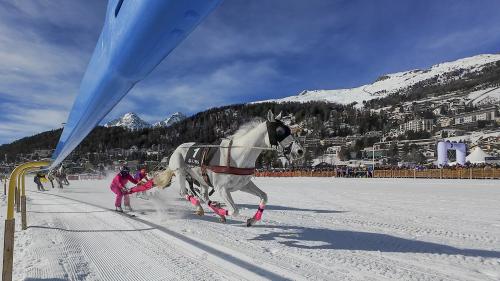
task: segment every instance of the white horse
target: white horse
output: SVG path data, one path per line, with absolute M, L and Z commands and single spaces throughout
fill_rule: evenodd
M 54 186 L 53 182 L 55 179 L 58 185 L 58 188 L 63 188 L 63 185 L 69 185 L 69 183 L 67 179 L 66 174 L 62 165 L 61 166 L 60 168 L 56 170 L 54 169 L 49 171 L 47 175 L 48 178 L 51 183 L 53 189 L 54 187 Z
M 238 190 L 252 194 L 260 198 L 259 208 L 254 216 L 247 220 L 247 227 L 260 220 L 267 201 L 267 195 L 251 181 L 257 158 L 263 150 L 270 150 L 274 149 L 282 151 L 289 159 L 294 159 L 302 156 L 304 152 L 299 142 L 292 136 L 290 128 L 280 121 L 281 113 L 277 117 L 269 110 L 266 122 L 262 122 L 245 132 L 235 134 L 230 140 L 223 141 L 216 149 L 213 156 L 205 158 L 209 153 L 207 147 L 215 147 L 208 145 L 198 145 L 194 143 L 185 143 L 179 146 L 171 155 L 167 172 L 169 176 L 161 182 L 159 177 L 155 181 L 155 185 L 162 187 L 169 186 L 172 175 L 177 174 L 180 187 L 180 194 L 195 206 L 197 215 L 201 215 L 205 213 L 200 203 L 206 203 L 213 211 L 219 215 L 221 221 L 225 222 L 226 215 L 235 216 L 239 214 L 238 206 L 234 203 L 231 193 Z M 186 175 L 200 183 L 201 195 L 198 199 L 194 194 L 190 194 L 186 186 Z M 219 193 L 229 210 L 222 209 L 219 204 L 210 201 L 208 191 L 210 184 Z M 195 155 L 202 160 L 196 165 L 189 161 Z

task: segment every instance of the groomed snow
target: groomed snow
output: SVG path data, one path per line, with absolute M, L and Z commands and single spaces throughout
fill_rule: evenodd
M 322 178 L 258 178 L 254 181 L 269 194 L 269 203 L 262 222 L 251 228 L 243 226 L 244 219 L 253 215 L 258 199 L 243 193 L 234 193 L 235 200 L 242 208 L 242 217 L 229 219 L 227 224 L 218 223 L 214 214 L 206 209 L 205 217 L 197 217 L 188 203 L 179 199 L 177 186 L 160 192 L 156 199 L 146 200 L 132 197 L 135 218 L 109 211 L 113 206 L 113 195 L 108 187 L 110 181 L 72 181 L 70 186 L 63 190 L 53 189 L 39 194 L 29 181 L 28 221 L 30 228 L 20 232 L 20 219 L 16 213 L 17 231 L 16 235 L 14 280 L 304 280 L 500 280 L 500 187 L 498 181 L 478 180 L 348 179 Z M 5 198 L 2 198 L 2 210 L 5 210 Z

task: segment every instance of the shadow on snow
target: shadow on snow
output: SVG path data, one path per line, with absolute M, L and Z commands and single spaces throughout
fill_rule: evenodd
M 177 239 L 217 257 L 221 258 L 238 266 L 246 269 L 266 279 L 275 280 L 289 280 L 282 276 L 273 272 L 269 271 L 264 268 L 234 256 L 232 254 L 216 248 L 195 239 L 190 238 L 176 231 L 174 231 L 165 227 L 137 217 L 131 217 L 126 214 L 114 212 L 114 211 L 103 207 L 99 205 L 71 198 L 56 194 L 42 193 L 48 195 L 61 198 L 99 208 L 119 215 L 126 216 L 130 219 L 141 223 L 151 228 L 162 232 L 168 235 L 174 239 Z M 54 229 L 54 228 L 43 226 L 31 226 L 31 228 L 39 228 Z M 64 231 L 71 231 L 73 230 L 58 229 Z M 149 228 L 139 229 L 142 230 L 149 230 Z M 117 231 L 115 230 L 104 230 L 107 231 Z M 132 230 L 124 230 L 128 232 Z
M 265 210 L 273 210 L 294 211 L 298 211 L 309 212 L 325 214 L 344 213 L 348 212 L 346 211 L 329 210 L 321 209 L 307 209 L 291 207 L 275 205 L 266 205 Z M 248 204 L 237 204 L 239 208 L 255 209 L 255 211 L 258 207 L 258 205 Z
M 281 230 L 259 235 L 251 240 L 255 240 L 270 241 L 274 240 L 281 244 L 291 247 L 306 249 L 324 249 L 347 250 L 373 251 L 405 253 L 418 253 L 474 256 L 488 258 L 500 258 L 500 252 L 487 250 L 473 249 L 463 249 L 441 244 L 410 239 L 407 239 L 385 234 L 376 233 L 326 229 L 288 226 L 257 225 L 253 227 L 261 228 L 266 227 Z

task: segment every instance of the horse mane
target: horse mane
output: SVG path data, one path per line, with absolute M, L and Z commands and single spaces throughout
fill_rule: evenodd
M 263 123 L 263 119 L 259 118 L 256 118 L 240 126 L 238 130 L 231 136 L 227 137 L 230 139 L 235 139 L 241 137 L 246 134 L 253 129 L 262 123 Z

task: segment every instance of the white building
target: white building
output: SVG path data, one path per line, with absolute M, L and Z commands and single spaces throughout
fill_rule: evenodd
M 471 112 L 460 114 L 455 116 L 454 119 L 454 124 L 456 125 L 472 123 L 482 120 L 486 121 L 489 120 L 495 120 L 497 116 L 497 111 L 496 107 L 491 107 L 487 108 Z
M 453 119 L 448 117 L 439 117 L 437 120 L 437 124 L 444 128 L 444 127 L 448 127 L 452 125 L 452 123 Z
M 435 133 L 435 137 L 440 138 L 445 138 L 450 137 L 461 136 L 465 134 L 465 132 L 464 130 L 456 129 L 442 129 Z
M 432 119 L 415 119 L 400 125 L 400 132 L 403 133 L 409 131 L 416 131 L 414 132 L 421 131 L 432 131 L 433 127 L 433 123 L 434 123 Z
M 326 154 L 328 155 L 337 156 L 341 149 L 341 146 L 331 146 L 326 149 Z

